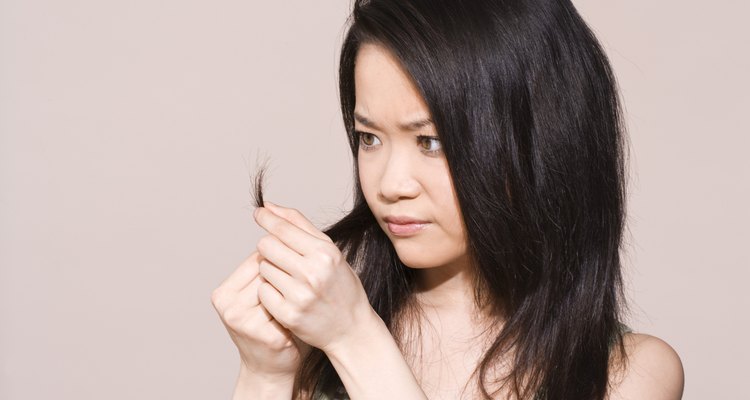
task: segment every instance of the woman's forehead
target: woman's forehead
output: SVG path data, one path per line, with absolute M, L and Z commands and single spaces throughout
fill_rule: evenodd
M 404 130 L 413 130 L 425 127 L 431 123 L 429 110 L 415 84 L 400 64 L 389 51 L 378 45 L 366 44 L 360 48 L 355 65 L 355 118 L 359 123 L 376 130 L 378 123 L 389 124 Z

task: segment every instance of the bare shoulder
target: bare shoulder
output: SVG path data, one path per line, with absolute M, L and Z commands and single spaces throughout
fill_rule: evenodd
M 615 372 L 610 379 L 611 389 L 609 399 L 614 400 L 642 399 L 647 400 L 678 400 L 682 398 L 684 383 L 684 373 L 682 363 L 679 356 L 673 348 L 664 341 L 651 335 L 635 333 L 626 333 L 624 337 L 624 345 L 627 361 L 619 366 L 614 368 Z

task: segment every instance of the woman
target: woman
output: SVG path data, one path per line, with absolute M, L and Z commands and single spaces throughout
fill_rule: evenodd
M 259 186 L 255 221 L 269 233 L 257 243 L 257 250 L 212 294 L 212 301 L 240 352 L 242 363 L 234 398 L 239 398 L 520 399 L 680 399 L 684 377 L 679 357 L 665 342 L 647 335 L 631 333 L 621 322 L 622 299 L 619 251 L 625 215 L 623 127 L 614 77 L 600 45 L 569 1 L 356 0 L 340 60 L 340 97 L 344 122 L 355 161 L 355 198 L 352 212 L 322 233 L 299 212 L 263 201 Z

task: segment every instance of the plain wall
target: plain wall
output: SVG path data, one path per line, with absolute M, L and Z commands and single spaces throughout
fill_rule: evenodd
M 338 54 L 350 1 L 212 1 L 0 0 L 0 399 L 230 399 L 238 365 L 237 353 L 210 303 L 210 292 L 253 250 L 262 233 L 251 219 L 249 175 L 259 156 L 271 158 L 266 199 L 299 209 L 320 227 L 338 219 L 351 203 L 352 165 L 338 107 L 336 74 Z M 605 46 L 619 80 L 626 109 L 631 146 L 627 274 L 632 313 L 629 325 L 667 340 L 681 355 L 686 373 L 685 399 L 730 399 L 746 392 L 748 314 L 750 167 L 748 163 L 750 36 L 745 24 L 750 7 L 742 1 L 579 1 L 574 3 Z

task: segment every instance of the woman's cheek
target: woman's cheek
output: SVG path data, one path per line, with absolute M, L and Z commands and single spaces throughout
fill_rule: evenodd
M 366 202 L 370 208 L 374 213 L 373 207 L 374 193 L 378 190 L 375 186 L 375 178 L 373 175 L 372 167 L 371 163 L 365 162 L 360 159 L 358 162 L 358 174 L 360 187 L 365 197 Z

